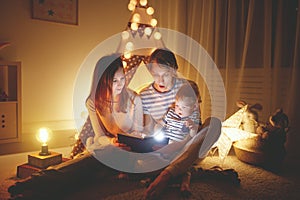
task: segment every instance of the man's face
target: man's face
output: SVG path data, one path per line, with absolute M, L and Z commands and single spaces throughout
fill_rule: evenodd
M 172 86 L 173 88 L 174 82 L 175 73 L 174 69 L 166 67 L 160 66 L 160 64 L 154 63 L 152 63 L 152 68 L 151 66 L 150 73 L 152 74 L 154 81 L 154 88 L 160 92 L 165 92 L 171 90 Z

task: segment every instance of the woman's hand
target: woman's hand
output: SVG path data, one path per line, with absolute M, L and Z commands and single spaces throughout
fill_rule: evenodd
M 86 143 L 86 147 L 89 148 L 94 142 L 94 138 L 93 137 L 89 137 L 88 139 L 87 137 Z
M 134 131 L 129 134 L 135 137 L 142 138 L 143 138 L 147 136 L 146 134 L 138 131 Z
M 111 143 L 115 146 L 127 151 L 131 151 L 131 148 L 125 144 L 121 143 L 119 143 L 117 138 L 115 137 L 111 139 Z

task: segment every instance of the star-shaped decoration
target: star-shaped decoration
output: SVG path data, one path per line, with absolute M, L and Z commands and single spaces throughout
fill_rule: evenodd
M 48 10 L 48 15 L 51 16 L 53 16 L 55 12 L 51 9 Z

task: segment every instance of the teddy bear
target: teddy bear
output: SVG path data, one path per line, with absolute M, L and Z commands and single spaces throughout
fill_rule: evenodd
M 276 109 L 274 113 L 270 116 L 268 121 L 263 125 L 258 126 L 256 132 L 258 135 L 260 145 L 262 145 L 262 149 L 268 153 L 271 159 L 281 161 L 284 159 L 286 153 L 285 149 L 286 135 L 288 130 L 289 122 L 288 116 L 283 112 L 283 109 L 279 108 L 280 109 Z

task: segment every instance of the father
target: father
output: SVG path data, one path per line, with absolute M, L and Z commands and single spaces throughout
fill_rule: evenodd
M 155 124 L 162 118 L 169 108 L 175 101 L 175 96 L 180 87 L 188 81 L 184 79 L 178 78 L 177 74 L 178 66 L 177 61 L 174 54 L 167 49 L 156 49 L 151 55 L 149 61 L 148 68 L 153 77 L 154 82 L 142 90 L 140 94 L 142 100 L 144 115 L 145 131 L 153 133 Z M 201 130 L 194 138 L 185 138 L 189 140 L 186 144 L 181 154 L 171 162 L 171 164 L 164 169 L 150 185 L 145 192 L 145 198 L 153 198 L 159 195 L 167 185 L 169 181 L 172 177 L 176 177 L 185 173 L 192 165 L 195 161 L 204 159 L 212 146 L 216 142 L 220 135 L 221 131 L 221 123 L 219 119 L 213 118 L 209 118 L 204 122 Z

